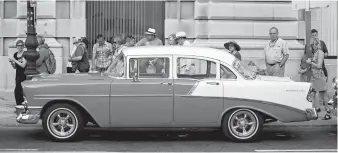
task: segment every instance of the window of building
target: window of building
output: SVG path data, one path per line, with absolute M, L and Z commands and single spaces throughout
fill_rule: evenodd
M 129 63 L 129 77 L 131 78 L 136 74 L 137 74 L 139 78 L 168 78 L 169 76 L 170 65 L 169 64 L 169 58 L 155 57 L 151 58 L 131 58 L 129 61 L 130 65 Z
M 202 59 L 192 58 L 178 58 L 177 61 L 177 77 L 180 78 L 190 78 L 197 79 L 212 78 L 216 78 L 216 72 L 217 74 L 216 67 L 216 63 L 214 62 Z
M 56 0 L 56 18 L 59 19 L 69 19 L 70 17 L 70 0 Z
M 237 79 L 237 76 L 227 67 L 223 65 L 221 65 L 220 70 L 220 78 L 223 79 Z
M 12 1 L 4 1 L 4 18 L 14 19 L 17 18 L 17 2 L 14 0 L 10 0 Z

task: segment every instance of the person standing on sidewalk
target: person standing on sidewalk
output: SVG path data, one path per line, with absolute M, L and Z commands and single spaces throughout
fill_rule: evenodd
M 264 48 L 266 67 L 266 72 L 268 76 L 273 76 L 284 77 L 285 69 L 285 64 L 289 57 L 289 51 L 288 46 L 286 41 L 281 38 L 277 37 L 279 33 L 277 28 L 276 27 L 272 27 L 269 32 L 271 39 L 265 46 Z
M 324 57 L 327 57 L 328 55 L 328 50 L 326 45 L 324 41 L 320 40 L 320 44 L 322 48 L 321 50 L 324 52 Z M 316 29 L 312 29 L 311 31 L 311 35 L 313 40 L 315 39 L 319 39 L 318 36 L 318 31 Z M 328 72 L 325 65 L 325 61 L 323 61 L 322 68 L 326 77 L 328 78 Z M 326 81 L 327 83 L 327 80 Z
M 236 41 L 231 41 L 226 43 L 225 42 L 224 46 L 228 51 L 229 49 L 229 53 L 235 56 L 237 59 L 242 60 L 241 55 L 239 52 L 241 49 L 241 48 L 237 43 Z
M 48 44 L 45 43 L 45 38 L 43 36 L 39 35 L 38 34 L 37 38 L 39 46 L 38 47 L 39 51 L 38 51 L 40 55 L 36 62 L 37 69 L 40 73 L 41 74 L 49 74 L 48 70 L 47 65 L 46 63 L 49 58 L 49 48 Z
M 77 42 L 75 51 L 74 52 L 70 57 L 69 55 L 68 61 L 72 63 L 72 71 L 73 73 L 77 71 L 81 73 L 85 73 L 89 72 L 90 66 L 88 57 L 87 44 L 85 43 L 86 39 L 87 38 L 77 38 Z
M 16 81 L 14 93 L 16 102 L 16 105 L 22 105 L 22 104 L 24 101 L 23 93 L 23 89 L 21 83 L 22 82 L 25 80 L 26 80 L 26 76 L 24 73 L 26 66 L 27 61 L 25 59 L 23 56 L 24 50 L 24 43 L 22 40 L 18 40 L 16 43 L 17 51 L 18 52 L 14 53 L 13 57 L 9 57 L 9 61 L 14 69 L 16 69 L 16 73 L 15 80 Z
M 95 70 L 101 72 L 99 73 L 104 73 L 112 63 L 114 53 L 113 49 L 113 45 L 105 40 L 104 36 L 101 34 L 100 34 L 96 36 L 97 42 L 93 47 L 92 64 L 92 68 L 90 68 L 94 71 Z
M 320 40 L 318 38 L 314 39 L 314 40 L 311 45 L 314 50 L 314 54 L 312 60 L 310 57 L 306 62 L 311 65 L 311 69 L 312 75 L 310 81 L 314 90 L 316 92 L 314 96 L 313 107 L 316 108 L 317 111 L 320 112 L 320 106 L 319 102 L 320 98 L 324 99 L 324 105 L 327 112 L 328 110 L 328 100 L 326 100 L 327 97 L 325 96 L 327 93 L 328 88 L 326 80 L 327 80 L 322 67 L 322 64 L 324 60 L 324 53 L 321 48 Z

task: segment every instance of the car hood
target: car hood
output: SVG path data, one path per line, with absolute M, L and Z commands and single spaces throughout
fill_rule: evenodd
M 257 78 L 257 80 L 266 81 L 271 81 L 286 82 L 294 82 L 294 80 L 293 80 L 289 77 L 283 77 L 269 76 L 264 76 L 258 75 Z

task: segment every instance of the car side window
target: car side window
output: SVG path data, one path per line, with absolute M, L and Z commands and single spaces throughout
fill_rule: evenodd
M 220 65 L 220 78 L 223 79 L 237 79 L 237 76 L 227 67 L 223 65 Z
M 197 79 L 212 78 L 216 78 L 216 72 L 217 74 L 216 67 L 216 63 L 211 61 L 202 59 L 194 58 L 179 57 L 178 59 L 177 57 L 177 77 L 180 78 L 190 78 Z
M 129 77 L 131 78 L 136 74 L 134 73 L 138 74 L 139 79 L 140 78 L 169 78 L 169 68 L 170 70 L 169 58 L 164 58 L 154 57 L 152 58 L 131 58 L 129 61 L 130 65 L 129 70 Z

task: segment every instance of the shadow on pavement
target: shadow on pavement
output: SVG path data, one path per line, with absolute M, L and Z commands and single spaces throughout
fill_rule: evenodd
M 162 132 L 155 131 L 157 132 L 131 131 L 122 131 L 100 130 L 96 130 L 88 129 L 90 130 L 85 130 L 84 137 L 82 141 L 136 141 L 134 142 L 141 141 L 200 141 L 218 141 L 234 143 L 229 139 L 224 137 L 221 131 L 195 132 Z M 255 142 L 268 141 L 284 141 L 297 140 L 302 139 L 301 136 L 297 136 L 294 132 L 290 132 L 287 130 L 279 129 L 275 130 L 263 131 L 260 139 Z M 35 130 L 28 133 L 25 137 L 29 137 L 34 140 L 43 141 L 51 141 L 40 128 L 39 130 Z

